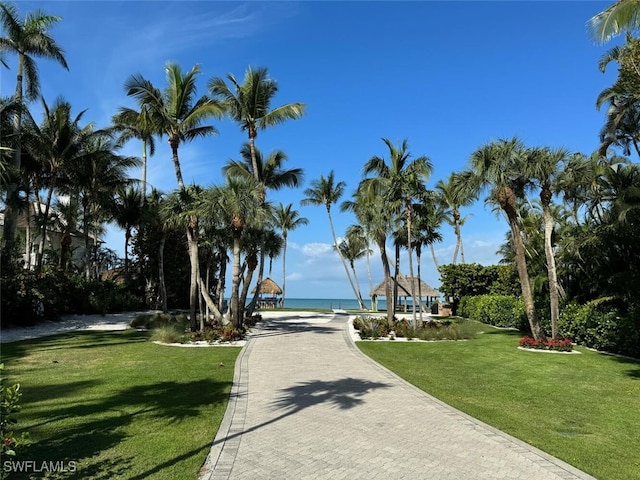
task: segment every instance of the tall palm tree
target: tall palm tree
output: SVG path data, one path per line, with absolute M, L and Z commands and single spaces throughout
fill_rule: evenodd
M 118 146 L 108 134 L 97 130 L 89 138 L 84 147 L 84 156 L 76 157 L 68 169 L 69 180 L 67 188 L 63 193 L 78 196 L 82 211 L 82 222 L 85 245 L 85 277 L 88 279 L 97 273 L 93 269 L 94 257 L 91 252 L 97 248 L 98 235 L 104 222 L 110 219 L 110 209 L 115 191 L 122 186 L 128 185 L 133 182 L 128 176 L 128 169 L 139 166 L 139 159 L 118 154 Z M 91 240 L 94 244 L 92 249 Z
M 533 150 L 524 166 L 524 173 L 539 190 L 539 195 L 541 204 L 544 229 L 544 246 L 548 277 L 550 300 L 550 316 L 553 340 L 558 339 L 559 299 L 559 289 L 555 255 L 552 240 L 552 236 L 555 223 L 551 209 L 553 194 L 558 191 L 557 179 L 563 167 L 568 161 L 570 157 L 570 152 L 563 148 L 553 149 L 543 148 Z
M 125 262 L 125 278 L 129 281 L 129 257 L 128 253 L 132 230 L 134 228 L 138 228 L 142 219 L 142 192 L 138 189 L 134 187 L 126 187 L 122 186 L 116 189 L 116 196 L 113 203 L 113 210 L 112 214 L 117 225 L 125 230 L 125 242 L 124 246 Z
M 438 270 L 437 260 L 435 262 L 435 253 L 433 250 L 433 244 L 437 241 L 441 241 L 442 237 L 438 230 L 441 224 L 441 220 L 439 216 L 440 209 L 435 200 L 435 195 L 428 195 L 429 200 L 414 206 L 414 210 L 416 213 L 415 226 L 416 230 L 413 243 L 416 252 L 418 285 L 419 289 L 418 295 L 421 300 L 422 296 L 421 254 L 423 245 L 429 245 L 433 253 L 436 270 Z M 420 309 L 420 321 L 422 321 L 422 309 Z
M 289 204 L 285 206 L 281 203 L 272 211 L 272 218 L 275 226 L 281 230 L 283 240 L 282 293 L 281 307 L 284 307 L 286 295 L 286 255 L 288 232 L 297 228 L 303 225 L 307 225 L 309 222 L 307 218 L 299 216 L 299 212 L 293 209 L 293 205 Z
M 369 293 L 373 292 L 374 285 L 373 284 L 370 261 L 371 254 L 373 253 L 370 247 L 370 239 L 365 227 L 365 226 L 358 224 L 348 226 L 346 233 L 346 238 L 350 245 L 354 244 L 359 246 L 359 247 L 364 253 L 366 260 L 368 281 L 369 283 Z M 355 279 L 355 272 L 354 277 Z
M 196 76 L 201 72 L 197 65 L 185 74 L 177 63 L 168 62 L 165 67 L 167 85 L 162 92 L 150 82 L 138 74 L 130 76 L 124 84 L 128 94 L 137 100 L 141 108 L 146 110 L 154 129 L 161 137 L 166 135 L 172 151 L 172 158 L 179 190 L 185 190 L 179 158 L 179 147 L 181 143 L 216 134 L 217 130 L 212 125 L 203 125 L 204 122 L 213 117 L 220 118 L 224 112 L 223 106 L 206 96 L 197 98 Z M 198 294 L 198 278 L 194 277 L 194 272 L 198 272 L 198 251 L 196 226 L 198 222 L 195 216 L 187 224 L 187 238 L 192 273 L 190 288 L 190 316 L 195 320 Z M 208 292 L 201 290 L 201 294 L 209 301 Z
M 336 183 L 334 172 L 332 169 L 326 178 L 322 175 L 317 179 L 312 180 L 309 187 L 303 193 L 307 196 L 300 201 L 302 206 L 309 205 L 320 206 L 324 206 L 327 212 L 334 245 L 342 263 L 350 285 L 361 309 L 366 309 L 351 276 L 345 260 L 339 248 L 331 214 L 331 206 L 336 203 L 342 196 L 346 187 L 346 183 L 342 181 Z
M 461 174 L 463 183 L 470 189 L 477 194 L 486 189 L 490 191 L 487 201 L 497 205 L 505 214 L 509 224 L 516 257 L 516 262 L 526 313 L 533 336 L 537 339 L 545 339 L 534 304 L 532 291 L 528 274 L 525 250 L 519 224 L 518 212 L 518 196 L 522 195 L 524 187 L 528 180 L 523 175 L 523 161 L 527 159 L 528 150 L 520 140 L 514 137 L 508 140 L 502 139 L 483 145 L 472 153 L 470 160 L 470 171 Z
M 230 160 L 222 170 L 227 177 L 236 175 L 244 177 L 251 177 L 264 187 L 265 197 L 267 190 L 279 190 L 284 187 L 298 187 L 303 180 L 303 168 L 284 169 L 282 165 L 288 158 L 282 150 L 273 150 L 265 160 L 260 150 L 255 147 L 251 149 L 250 143 L 245 143 L 240 151 L 243 161 Z M 264 266 L 264 248 L 260 248 L 260 254 L 257 284 L 261 284 L 263 280 Z M 257 303 L 260 289 L 256 289 L 254 296 L 248 308 L 248 314 L 252 313 Z M 261 198 L 261 202 L 265 202 L 265 198 Z
M 414 279 L 412 252 L 412 224 L 414 199 L 424 193 L 426 181 L 431 174 L 433 167 L 428 157 L 423 156 L 410 160 L 411 156 L 406 138 L 397 148 L 388 138 L 382 138 L 389 151 L 389 159 L 388 164 L 382 157 L 374 156 L 368 161 L 363 168 L 364 175 L 376 175 L 366 180 L 370 187 L 384 198 L 386 204 L 404 217 L 407 228 L 407 250 L 409 254 L 409 261 L 410 277 Z M 417 305 L 413 282 L 411 281 L 411 290 L 413 305 Z M 413 312 L 414 325 L 417 325 L 416 311 L 414 307 Z
M 139 111 L 126 107 L 120 107 L 118 113 L 112 117 L 113 130 L 120 134 L 118 143 L 123 144 L 134 138 L 142 141 L 142 173 L 141 184 L 142 202 L 144 203 L 146 197 L 147 183 L 147 153 L 152 156 L 155 154 L 155 143 L 154 134 L 156 134 L 156 128 L 152 123 L 152 119 L 147 107 L 142 106 Z
M 264 194 L 264 187 L 254 180 L 237 176 L 227 178 L 227 182 L 224 186 L 211 188 L 205 198 L 202 208 L 208 211 L 216 210 L 223 216 L 225 226 L 229 229 L 233 239 L 232 276 L 232 287 L 230 308 L 232 321 L 236 328 L 241 329 L 242 327 L 244 308 L 239 302 L 240 298 L 239 292 L 241 275 L 240 262 L 243 231 L 251 222 L 259 220 L 265 215 L 265 211 L 261 206 L 261 199 Z
M 87 144 L 96 133 L 91 123 L 83 127 L 79 124 L 86 110 L 82 111 L 74 117 L 71 113 L 71 104 L 59 96 L 50 107 L 42 98 L 43 119 L 40 125 L 27 116 L 26 129 L 23 141 L 24 150 L 33 157 L 39 160 L 46 178 L 47 195 L 45 203 L 41 235 L 36 264 L 38 271 L 42 266 L 42 261 L 46 240 L 50 208 L 53 196 L 68 173 L 67 169 L 75 162 L 86 160 L 87 150 Z M 42 212 L 38 201 L 38 213 Z
M 614 3 L 588 20 L 587 25 L 589 31 L 593 39 L 600 44 L 605 43 L 615 36 L 619 35 L 625 32 L 640 29 L 640 0 L 619 0 Z
M 14 53 L 18 56 L 17 79 L 14 100 L 17 105 L 24 106 L 23 96 L 29 100 L 35 99 L 39 93 L 39 82 L 38 71 L 35 58 L 46 58 L 54 60 L 68 70 L 67 63 L 62 49 L 50 34 L 49 29 L 59 21 L 60 17 L 47 14 L 41 10 L 36 10 L 28 13 L 22 19 L 14 6 L 3 2 L 0 6 L 0 19 L 5 35 L 0 38 L 0 54 L 6 52 Z M 16 232 L 17 212 L 14 207 L 13 197 L 17 194 L 18 183 L 12 182 L 7 188 L 3 239 L 4 245 L 3 254 L 7 255 L 12 251 Z M 14 116 L 14 125 L 17 138 L 11 164 L 16 171 L 20 171 L 21 159 L 21 150 L 22 112 L 18 110 Z M 22 95 L 24 83 L 26 83 L 26 95 Z
M 463 244 L 461 233 L 461 227 L 466 219 L 461 217 L 460 208 L 469 205 L 474 201 L 474 197 L 470 193 L 470 191 L 460 184 L 459 177 L 453 172 L 446 181 L 439 180 L 435 186 L 439 201 L 444 206 L 447 216 L 450 217 L 449 221 L 454 228 L 454 232 L 456 236 L 456 245 L 452 263 L 456 265 L 458 252 L 461 256 L 461 262 L 465 264 Z
M 367 181 L 363 180 L 359 184 L 353 196 L 353 200 L 344 201 L 340 206 L 341 211 L 350 211 L 354 213 L 359 223 L 364 226 L 368 234 L 372 238 L 379 250 L 383 269 L 384 278 L 387 318 L 388 325 L 393 326 L 395 301 L 391 284 L 391 273 L 386 246 L 388 233 L 392 230 L 393 216 L 385 204 L 382 197 L 368 187 Z M 372 308 L 377 311 L 377 302 L 373 303 Z
M 248 132 L 249 146 L 255 179 L 259 181 L 258 174 L 259 170 L 255 146 L 255 140 L 259 131 L 279 124 L 289 119 L 298 119 L 304 114 L 305 104 L 301 103 L 290 103 L 272 109 L 271 104 L 275 95 L 278 91 L 278 86 L 276 81 L 270 78 L 266 68 L 256 68 L 248 67 L 242 84 L 231 74 L 226 75 L 231 85 L 227 85 L 224 79 L 216 77 L 209 80 L 208 87 L 211 94 L 221 102 L 229 116 L 240 125 L 241 130 Z

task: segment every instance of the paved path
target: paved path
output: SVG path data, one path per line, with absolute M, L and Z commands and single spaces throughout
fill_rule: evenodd
M 365 356 L 354 345 L 347 327 L 347 315 L 301 318 L 294 316 L 266 321 L 257 328 L 238 358 L 231 398 L 225 417 L 200 476 L 201 480 L 224 479 L 350 479 L 419 479 L 442 480 L 484 479 L 592 479 L 588 475 L 528 445 L 478 421 L 442 403 L 412 386 Z

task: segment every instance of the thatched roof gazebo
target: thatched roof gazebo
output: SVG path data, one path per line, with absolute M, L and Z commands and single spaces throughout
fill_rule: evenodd
M 429 307 L 440 298 L 440 293 L 421 279 L 419 282 L 417 277 L 410 277 L 399 274 L 397 278 L 398 289 L 397 290 L 396 309 L 400 308 L 406 312 L 407 311 L 408 303 L 412 297 L 411 288 L 412 282 L 415 295 L 421 305 L 424 298 L 426 307 Z M 377 297 L 381 296 L 386 298 L 385 283 L 383 280 L 371 293 L 371 297 L 373 298 L 374 310 L 377 310 Z M 392 276 L 390 279 L 392 293 L 394 288 L 394 279 Z
M 259 308 L 275 308 L 281 300 L 278 296 L 282 295 L 282 290 L 275 281 L 273 281 L 269 276 L 260 283 L 258 292 L 259 294 Z M 255 287 L 251 293 L 255 293 L 256 289 Z

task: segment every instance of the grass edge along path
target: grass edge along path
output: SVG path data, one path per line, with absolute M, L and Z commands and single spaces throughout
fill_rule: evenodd
M 61 462 L 66 471 L 49 474 L 45 478 L 92 479 L 124 478 L 129 479 L 195 479 L 209 451 L 225 412 L 233 378 L 234 364 L 241 347 L 179 348 L 154 344 L 148 340 L 151 333 L 128 330 L 117 332 L 77 332 L 6 344 L 2 345 L 1 360 L 5 365 L 8 385 L 19 381 L 23 393 L 16 431 L 28 431 L 33 443 L 19 451 L 17 459 L 35 461 L 35 469 L 41 469 L 43 462 Z M 36 472 L 32 466 L 30 474 L 12 474 L 11 478 L 44 478 L 46 473 Z
M 602 480 L 640 480 L 640 408 L 640 362 L 578 348 L 580 355 L 554 354 L 517 350 L 518 341 L 521 336 L 518 332 L 499 330 L 486 326 L 486 333 L 471 341 L 414 343 L 408 342 L 357 342 L 358 348 L 368 356 L 419 388 L 457 409 L 530 444 Z

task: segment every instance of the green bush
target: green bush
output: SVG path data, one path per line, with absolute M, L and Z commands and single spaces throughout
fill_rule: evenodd
M 386 318 L 378 317 L 357 317 L 354 321 L 354 328 L 360 332 L 361 338 L 377 338 L 387 336 L 390 331 Z
M 133 328 L 142 328 L 150 330 L 168 326 L 175 326 L 184 331 L 189 327 L 189 321 L 186 313 L 180 312 L 175 312 L 173 313 L 164 313 L 144 314 L 140 314 L 136 316 L 131 320 L 130 325 Z
M 525 309 L 523 300 L 519 297 L 504 295 L 480 295 L 482 296 L 466 297 L 462 298 L 459 305 L 459 312 L 461 316 L 487 324 L 502 327 L 517 328 L 523 330 L 527 329 L 527 322 Z
M 185 333 L 184 329 L 179 328 L 179 326 L 175 325 L 167 325 L 154 329 L 151 337 L 152 341 L 158 341 L 164 343 L 180 343 Z
M 570 304 L 564 307 L 559 317 L 559 336 L 569 338 L 575 342 L 599 350 L 640 358 L 640 308 L 636 308 L 623 313 L 620 305 L 616 301 L 607 298 L 595 300 L 584 305 Z
M 16 448 L 28 442 L 29 436 L 27 432 L 23 432 L 18 438 L 15 434 L 14 427 L 17 423 L 15 416 L 20 410 L 19 400 L 22 395 L 20 391 L 20 384 L 15 384 L 9 387 L 4 387 L 4 364 L 0 364 L 0 459 L 5 460 L 7 456 L 16 457 Z M 1 478 L 6 478 L 9 474 L 2 469 Z

